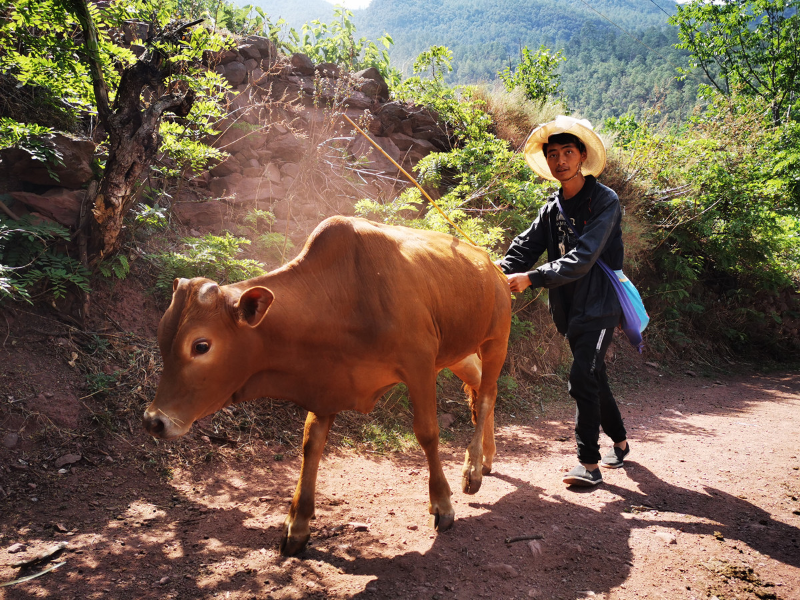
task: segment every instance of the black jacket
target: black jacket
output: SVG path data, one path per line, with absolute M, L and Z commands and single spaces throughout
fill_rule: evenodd
M 614 327 L 620 323 L 621 308 L 615 292 L 608 277 L 595 262 L 600 257 L 614 270 L 622 269 L 624 251 L 621 234 L 621 209 L 616 193 L 588 175 L 584 186 L 576 196 L 565 201 L 561 189 L 541 208 L 537 217 L 529 228 L 514 239 L 500 265 L 505 274 L 528 272 L 532 286 L 548 288 L 550 311 L 559 332 L 568 336 Z M 556 201 L 558 195 L 565 213 L 573 222 L 580 236 L 577 240 L 560 215 Z M 549 262 L 531 271 L 532 267 L 545 249 Z

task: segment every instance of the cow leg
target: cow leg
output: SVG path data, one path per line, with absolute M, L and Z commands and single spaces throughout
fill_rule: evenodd
M 504 340 L 490 340 L 481 346 L 480 374 L 475 385 L 474 376 L 472 381 L 464 380 L 469 389 L 473 421 L 475 426 L 475 432 L 465 454 L 465 462 L 462 471 L 462 490 L 468 494 L 474 494 L 479 490 L 482 482 L 482 476 L 490 472 L 496 451 L 494 436 L 494 409 L 497 391 L 497 382 L 505 357 Z M 467 375 L 474 370 L 474 366 L 467 370 Z
M 436 372 L 430 372 L 418 378 L 414 381 L 407 381 L 410 399 L 413 406 L 413 429 L 419 443 L 426 455 L 429 468 L 429 495 L 430 499 L 429 510 L 430 514 L 434 515 L 434 528 L 439 531 L 444 531 L 450 528 L 454 521 L 454 512 L 451 502 L 452 493 L 445 477 L 438 452 L 439 434 L 439 427 L 436 413 L 437 409 L 436 394 Z
M 284 532 L 280 544 L 280 550 L 282 554 L 289 556 L 295 555 L 304 549 L 310 537 L 309 521 L 314 517 L 315 488 L 319 464 L 329 431 L 336 415 L 321 417 L 309 411 L 305 422 L 303 444 L 303 457 L 301 467 L 301 472 L 289 511 L 284 523 Z

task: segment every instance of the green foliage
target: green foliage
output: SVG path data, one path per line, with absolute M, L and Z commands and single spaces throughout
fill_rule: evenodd
M 205 144 L 205 140 L 219 132 L 215 128 L 216 123 L 226 116 L 225 103 L 225 93 L 231 88 L 226 79 L 214 71 L 202 71 L 183 78 L 185 84 L 195 92 L 195 101 L 188 116 L 179 120 L 165 120 L 161 122 L 159 131 L 162 137 L 161 149 L 170 160 L 154 166 L 154 170 L 166 177 L 179 177 L 185 171 L 199 173 L 207 169 L 209 164 L 222 161 L 229 154 Z
M 513 399 L 519 386 L 515 379 L 510 374 L 503 374 L 498 379 L 497 385 L 498 387 L 498 397 L 509 399 Z
M 90 373 L 86 375 L 87 389 L 90 395 L 95 395 L 102 394 L 109 390 L 116 384 L 118 371 L 112 375 L 101 372 L 97 373 Z M 110 430 L 111 428 L 111 420 L 110 418 L 98 424 L 107 425 Z
M 61 155 L 53 148 L 47 144 L 46 140 L 51 138 L 53 133 L 50 128 L 34 124 L 22 124 L 4 117 L 0 117 L 0 149 L 11 148 L 18 148 L 26 151 L 36 160 L 47 163 L 58 163 L 63 164 Z
M 443 195 L 436 203 L 477 244 L 490 250 L 497 247 L 507 229 L 515 230 L 527 223 L 545 199 L 551 186 L 534 181 L 534 176 L 521 155 L 514 152 L 507 142 L 494 135 L 492 118 L 485 110 L 485 102 L 479 98 L 474 88 L 464 87 L 451 88 L 444 81 L 441 68 L 449 54 L 446 48 L 436 48 L 417 61 L 420 71 L 431 67 L 432 79 L 424 79 L 419 76 L 410 77 L 394 90 L 398 97 L 425 106 L 446 123 L 454 143 L 450 152 L 434 152 L 421 159 L 415 168 L 420 184 L 439 189 Z M 425 209 L 418 190 L 411 188 L 390 203 L 381 205 L 373 201 L 362 201 L 355 207 L 359 214 L 370 215 L 388 222 L 452 233 L 451 226 L 433 206 Z
M 792 110 L 800 110 L 800 55 L 797 50 L 800 31 L 800 0 L 729 0 L 722 2 L 711 0 L 698 0 L 678 6 L 677 13 L 669 22 L 678 27 L 680 39 L 679 47 L 688 50 L 692 56 L 691 67 L 700 68 L 719 92 L 729 96 L 733 91 L 759 99 L 769 106 L 775 123 L 786 119 Z
M 33 159 L 44 163 L 50 175 L 56 181 L 60 180 L 52 169 L 52 165 L 64 165 L 62 157 L 56 148 L 46 142 L 54 136 L 51 128 L 33 124 L 25 124 L 19 123 L 9 118 L 0 117 L 0 149 L 9 148 L 16 148 L 26 151 Z
M 565 60 L 560 50 L 554 53 L 543 46 L 533 54 L 527 46 L 522 48 L 520 61 L 513 71 L 510 67 L 507 67 L 497 75 L 503 82 L 507 90 L 511 91 L 518 87 L 524 89 L 525 95 L 531 101 L 543 103 L 552 98 L 557 98 L 561 95 L 560 76 L 556 71 L 559 64 Z
M 222 284 L 232 283 L 264 274 L 263 265 L 255 260 L 237 257 L 243 252 L 243 247 L 250 244 L 249 240 L 233 236 L 228 232 L 221 236 L 208 234 L 201 238 L 188 237 L 183 240 L 185 247 L 184 252 L 166 252 L 152 255 L 159 266 L 156 288 L 166 293 L 171 293 L 173 279 L 178 278 L 206 277 Z
M 58 244 L 69 240 L 69 231 L 62 226 L 51 222 L 35 223 L 28 215 L 17 221 L 9 221 L 0 217 L 0 300 L 7 299 L 31 302 L 36 295 L 48 295 L 56 299 L 64 298 L 72 286 L 89 293 L 89 271 L 77 260 L 57 251 Z
M 110 258 L 102 261 L 98 263 L 97 267 L 99 271 L 104 277 L 109 278 L 113 276 L 120 280 L 122 280 L 126 278 L 130 271 L 130 265 L 126 256 L 122 254 L 118 254 Z
M 150 230 L 158 230 L 166 228 L 168 224 L 167 215 L 169 209 L 160 207 L 158 205 L 150 206 L 141 202 L 133 211 L 134 221 L 138 227 L 143 227 Z
M 291 52 L 299 52 L 307 55 L 315 62 L 329 62 L 345 66 L 349 70 L 353 72 L 375 66 L 390 85 L 399 81 L 400 73 L 391 67 L 388 51 L 394 43 L 392 37 L 385 33 L 378 37 L 378 42 L 383 48 L 363 37 L 356 40 L 355 36 L 356 28 L 352 20 L 353 13 L 338 5 L 334 11 L 334 21 L 329 24 L 316 20 L 303 25 L 299 33 L 294 29 L 289 30 L 289 41 L 283 43 Z
M 421 53 L 415 60 L 413 64 L 413 74 L 420 74 L 430 69 L 430 79 L 434 81 L 442 81 L 444 72 L 452 72 L 453 69 L 451 64 L 453 56 L 451 50 L 444 46 L 432 46 Z
M 69 111 L 76 115 L 81 111 L 89 111 L 93 105 L 94 95 L 88 69 L 77 57 L 81 49 L 82 41 L 78 35 L 79 25 L 61 0 L 15 0 L 4 12 L 4 19 L 0 20 L 0 70 L 13 76 L 19 85 L 47 90 L 52 98 L 61 98 Z M 115 64 L 129 65 L 134 58 L 131 52 L 113 44 L 107 35 L 101 35 L 101 46 L 103 76 L 114 88 L 119 80 L 119 72 L 114 68 Z M 107 33 L 108 23 L 104 22 L 96 5 L 89 3 L 88 9 L 97 22 L 100 33 Z
M 791 122 L 773 126 L 768 105 L 747 96 L 712 94 L 710 108 L 681 132 L 660 130 L 646 123 L 623 119 L 612 123 L 620 132 L 624 150 L 630 157 L 631 174 L 649 187 L 647 217 L 655 227 L 653 261 L 662 281 L 651 297 L 661 305 L 667 329 L 672 339 L 688 343 L 690 334 L 684 327 L 687 322 L 707 328 L 718 320 L 708 316 L 708 311 L 730 310 L 723 322 L 741 318 L 740 327 L 720 327 L 720 332 L 732 341 L 741 340 L 743 324 L 753 321 L 755 314 L 749 306 L 756 291 L 774 291 L 800 286 L 800 170 L 800 124 Z
M 282 233 L 272 232 L 271 228 L 276 219 L 272 212 L 259 209 L 253 209 L 246 214 L 244 221 L 245 227 L 250 231 L 255 242 L 256 248 L 265 253 L 267 257 L 278 259 L 285 260 L 286 254 L 294 248 L 293 242 Z
M 636 119 L 634 115 L 630 113 L 616 117 L 610 117 L 606 119 L 603 125 L 603 129 L 604 133 L 614 134 L 616 143 L 624 147 L 630 147 L 635 146 L 639 136 L 644 133 L 644 129 Z
M 510 335 L 509 341 L 512 343 L 524 338 L 532 336 L 535 332 L 535 325 L 531 322 L 520 318 L 514 313 L 512 316 Z

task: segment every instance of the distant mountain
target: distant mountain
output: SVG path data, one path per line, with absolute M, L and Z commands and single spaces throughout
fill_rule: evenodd
M 373 0 L 367 8 L 353 11 L 357 36 L 375 40 L 386 32 L 396 42 L 390 53 L 393 64 L 408 75 L 415 56 L 433 45 L 447 46 L 453 53 L 453 71 L 448 78 L 451 83 L 474 83 L 494 81 L 503 67 L 517 64 L 522 46 L 537 49 L 541 45 L 562 51 L 567 60 L 561 67 L 563 88 L 570 107 L 593 119 L 603 119 L 630 111 L 639 114 L 659 101 L 663 112 L 680 120 L 690 113 L 695 103 L 697 81 L 676 82 L 674 66 L 686 64 L 686 53 L 673 49 L 677 39 L 675 29 L 667 24 L 668 17 L 675 12 L 676 2 L 668 0 L 466 0 Z M 314 19 L 332 22 L 334 6 L 323 0 L 254 0 L 274 21 L 281 16 L 295 29 Z
M 372 39 L 387 31 L 394 39 L 396 45 L 392 56 L 401 62 L 414 57 L 433 44 L 444 45 L 451 49 L 456 57 L 460 55 L 463 47 L 480 48 L 495 55 L 502 61 L 515 60 L 522 46 L 537 47 L 543 43 L 549 46 L 555 46 L 569 42 L 588 24 L 598 31 L 613 29 L 620 32 L 600 14 L 628 31 L 666 25 L 667 15 L 674 12 L 675 3 L 664 0 L 511 0 L 441 0 L 434 2 L 427 0 L 373 0 L 369 7 L 356 13 L 354 19 L 360 33 Z M 465 79 L 483 75 L 467 71 Z M 487 73 L 491 79 L 495 73 Z

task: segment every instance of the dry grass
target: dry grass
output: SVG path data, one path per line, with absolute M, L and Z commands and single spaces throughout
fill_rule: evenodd
M 531 130 L 537 126 L 552 120 L 559 114 L 564 114 L 566 109 L 560 102 L 536 103 L 526 99 L 520 87 L 508 93 L 501 84 L 497 83 L 493 85 L 475 88 L 475 96 L 486 104 L 486 111 L 492 116 L 497 137 L 508 141 L 514 149 L 521 150 L 526 139 Z

